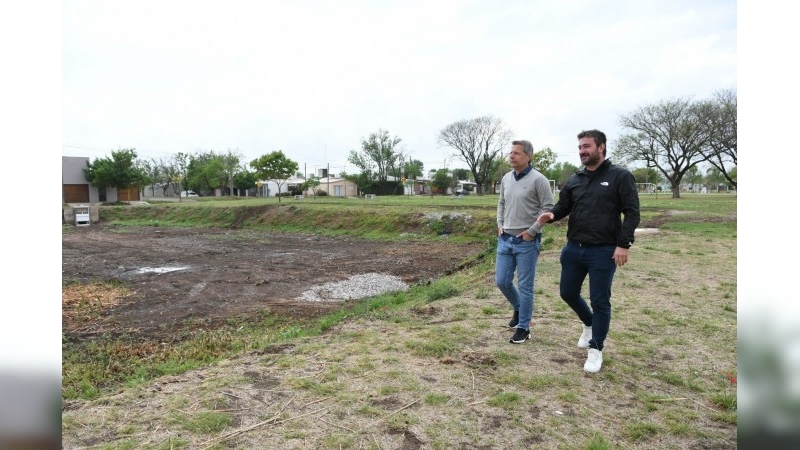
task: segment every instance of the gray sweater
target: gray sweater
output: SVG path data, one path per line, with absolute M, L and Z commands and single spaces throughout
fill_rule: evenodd
M 554 200 L 549 181 L 538 171 L 531 169 L 531 171 L 519 180 L 515 180 L 514 169 L 504 175 L 501 181 L 499 198 L 497 208 L 497 220 L 498 228 L 502 227 L 506 233 L 517 235 L 526 230 L 533 236 L 541 232 L 542 226 L 536 224 L 536 219 L 544 212 L 551 211 L 554 205 Z

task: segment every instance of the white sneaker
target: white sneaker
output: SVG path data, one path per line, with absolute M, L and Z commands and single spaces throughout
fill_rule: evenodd
M 588 357 L 584 365 L 584 370 L 587 372 L 594 373 L 598 372 L 601 368 L 603 360 L 602 351 L 592 348 L 588 352 Z
M 592 326 L 587 326 L 583 325 L 583 330 L 581 335 L 579 338 L 577 346 L 580 348 L 588 348 L 590 341 L 592 337 Z

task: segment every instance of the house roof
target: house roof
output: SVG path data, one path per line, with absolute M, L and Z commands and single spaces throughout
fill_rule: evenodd
M 340 181 L 351 182 L 345 178 L 339 177 L 326 177 L 324 178 L 320 178 L 319 180 L 320 184 L 328 183 L 329 182 L 333 183 L 334 182 L 342 182 Z

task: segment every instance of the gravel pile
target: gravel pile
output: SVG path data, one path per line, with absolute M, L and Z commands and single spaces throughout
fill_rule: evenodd
M 404 283 L 400 277 L 377 273 L 369 273 L 365 274 L 355 275 L 344 281 L 327 283 L 304 292 L 300 297 L 303 300 L 319 302 L 328 301 L 340 301 L 364 298 L 389 292 L 404 291 L 408 289 L 408 284 Z

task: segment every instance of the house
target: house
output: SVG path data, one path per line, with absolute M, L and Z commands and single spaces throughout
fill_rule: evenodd
M 336 177 L 319 178 L 319 186 L 316 187 L 316 192 L 325 191 L 329 196 L 342 197 L 358 197 L 358 187 L 355 183 L 344 178 Z M 310 196 L 315 194 L 312 190 L 307 190 L 303 192 L 305 196 Z
M 135 187 L 119 190 L 115 188 L 101 189 L 91 185 L 86 179 L 83 170 L 87 168 L 90 161 L 88 157 L 78 157 L 62 156 L 62 203 L 72 204 L 113 202 L 122 201 L 139 201 L 139 190 Z
M 281 193 L 288 192 L 286 183 L 283 183 L 279 188 L 277 183 L 273 181 L 267 180 L 259 180 L 256 182 L 257 190 L 256 196 L 261 197 L 273 197 L 278 195 L 279 189 Z
M 404 195 L 429 195 L 431 190 L 431 179 L 419 177 L 421 178 L 411 179 L 413 180 L 407 180 L 404 184 Z
M 475 193 L 477 188 L 477 183 L 471 181 L 463 180 L 459 180 L 455 191 L 448 189 L 448 193 L 453 194 L 454 192 L 458 192 L 466 190 L 470 192 Z
M 305 178 L 294 176 L 286 180 L 286 184 L 288 192 L 293 193 L 298 193 L 302 191 L 302 186 L 305 181 Z

